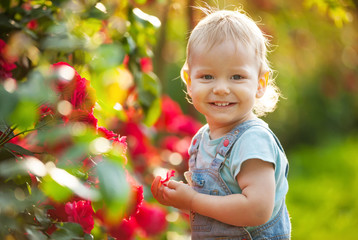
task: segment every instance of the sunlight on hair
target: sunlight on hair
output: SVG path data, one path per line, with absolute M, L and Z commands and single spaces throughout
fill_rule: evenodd
M 63 80 L 70 81 L 74 78 L 75 74 L 75 70 L 69 66 L 65 65 L 63 65 L 59 67 L 58 72 L 58 76 Z
M 94 154 L 102 154 L 108 152 L 111 148 L 111 146 L 110 141 L 103 137 L 99 137 L 97 138 L 91 142 L 89 147 L 91 152 Z
M 69 102 L 65 100 L 60 101 L 57 105 L 57 109 L 60 114 L 65 116 L 69 115 L 72 111 L 72 104 Z

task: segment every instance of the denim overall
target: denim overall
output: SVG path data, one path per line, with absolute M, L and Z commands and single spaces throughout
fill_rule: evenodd
M 229 156 L 231 148 L 237 139 L 241 136 L 244 131 L 253 126 L 259 126 L 263 127 L 273 134 L 278 146 L 283 152 L 283 148 L 277 138 L 262 120 L 258 119 L 245 122 L 234 128 L 231 132 L 224 136 L 220 144 L 218 145 L 215 158 L 212 162 L 210 168 L 200 169 L 196 168 L 196 157 L 202 134 L 200 131 L 194 138 L 191 146 L 189 150 L 190 157 L 189 162 L 189 171 L 184 174 L 189 184 L 199 193 L 224 196 L 232 193 L 220 175 L 220 171 L 224 164 L 223 164 Z M 277 215 L 267 223 L 259 226 L 250 231 L 243 227 L 239 227 L 223 223 L 216 220 L 191 211 L 190 216 L 192 239 L 221 239 L 244 240 L 273 240 L 290 239 L 290 231 L 291 226 L 284 199 L 282 205 Z M 286 171 L 286 178 L 287 176 L 288 165 Z

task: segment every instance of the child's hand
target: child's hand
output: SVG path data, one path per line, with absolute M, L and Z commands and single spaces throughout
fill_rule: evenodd
M 167 187 L 163 187 L 163 198 L 164 202 L 169 203 L 169 205 L 183 210 L 190 210 L 192 202 L 197 192 L 191 188 L 188 184 L 184 184 L 183 182 L 179 182 L 171 180 L 168 183 Z
M 151 191 L 154 198 L 160 203 L 167 206 L 171 205 L 169 203 L 164 201 L 163 195 L 165 186 L 162 184 L 162 180 L 160 176 L 157 176 L 153 181 L 151 187 Z

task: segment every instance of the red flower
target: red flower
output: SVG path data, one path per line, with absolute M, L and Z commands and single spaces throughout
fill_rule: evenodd
M 27 23 L 27 28 L 32 29 L 30 30 L 35 30 L 38 26 L 37 20 L 35 19 L 32 20 Z
M 114 226 L 109 229 L 109 233 L 110 235 L 118 240 L 130 240 L 134 239 L 134 237 L 137 227 L 138 227 L 136 222 L 134 218 L 129 218 L 131 219 L 123 219 L 119 226 Z
M 180 107 L 180 105 L 167 96 L 162 96 L 162 114 L 160 118 L 155 125 L 159 130 L 163 130 L 168 131 L 172 133 L 180 133 L 185 135 L 187 134 L 192 136 L 201 128 L 201 124 L 193 118 L 189 116 L 184 115 Z
M 162 148 L 170 150 L 171 152 L 175 152 L 180 153 L 184 160 L 189 158 L 188 151 L 187 151 L 190 146 L 191 142 L 191 137 L 187 136 L 183 137 L 173 136 L 166 136 L 162 141 L 161 146 Z
M 47 205 L 52 207 L 46 211 L 51 218 L 52 219 L 60 222 L 64 222 L 68 220 L 68 217 L 65 210 L 65 204 L 61 203 L 59 203 L 50 199 L 49 199 L 43 204 Z
M 160 118 L 156 124 L 156 127 L 159 129 L 166 129 L 166 128 L 177 116 L 182 115 L 182 111 L 179 104 L 175 102 L 168 96 L 163 96 L 162 99 L 161 105 L 162 113 Z
M 65 123 L 68 123 L 69 121 L 74 122 L 82 122 L 87 124 L 92 127 L 97 128 L 98 119 L 94 116 L 92 111 L 90 112 L 78 109 L 75 110 L 72 110 L 71 114 L 67 116 L 63 116 L 63 119 Z
M 115 140 L 113 139 L 118 138 L 118 134 L 114 133 L 114 132 L 109 130 L 104 127 L 98 127 L 97 129 L 99 132 L 104 134 L 105 138 L 107 138 L 109 140 Z
M 75 201 L 72 203 L 68 202 L 65 206 L 65 210 L 68 215 L 68 221 L 78 223 L 81 225 L 84 231 L 85 232 L 89 234 L 93 228 L 94 227 L 94 223 L 93 216 L 94 212 L 91 205 L 90 201 L 79 200 L 81 201 Z
M 189 116 L 184 115 L 180 115 L 175 118 L 172 121 L 167 127 L 169 131 L 179 133 L 187 134 L 191 136 L 192 136 L 199 130 L 202 125 L 193 118 Z
M 142 228 L 147 235 L 150 236 L 156 235 L 164 231 L 167 227 L 166 215 L 166 211 L 159 207 L 152 205 L 147 204 L 143 204 L 143 205 L 140 210 L 135 216 L 136 221 L 138 225 Z
M 131 200 L 130 205 L 128 211 L 128 218 L 129 218 L 133 215 L 138 213 L 139 212 L 144 200 L 143 191 L 143 187 L 142 185 L 138 185 L 134 178 L 126 171 L 126 178 L 129 184 L 131 185 L 132 189 L 131 196 Z
M 122 64 L 126 67 L 128 67 L 129 60 L 129 56 L 126 54 L 123 60 L 123 63 Z
M 166 178 L 162 180 L 161 179 L 161 183 L 164 183 L 170 180 L 170 178 L 174 176 L 175 174 L 175 170 L 169 170 L 166 175 Z
M 144 134 L 137 123 L 132 122 L 128 122 L 120 129 L 127 137 L 128 135 L 128 140 L 131 147 L 130 149 L 133 156 L 137 156 L 138 155 L 148 153 L 149 144 L 149 140 Z
M 71 100 L 72 105 L 76 108 L 80 106 L 85 100 L 87 94 L 86 90 L 87 80 L 84 78 L 78 78 L 76 82 L 76 87 L 74 90 Z
M 86 79 L 81 77 L 74 68 L 67 63 L 63 62 L 53 64 L 55 71 L 58 71 L 59 77 L 57 80 L 56 90 L 61 94 L 61 98 L 68 101 L 72 104 L 75 109 L 80 109 L 86 111 L 91 112 L 93 108 L 95 103 L 94 94 L 94 89 L 90 87 L 90 82 Z M 60 67 L 66 67 L 69 68 L 62 72 Z
M 42 119 L 49 115 L 54 115 L 54 111 L 53 110 L 50 106 L 46 105 L 41 105 L 39 111 L 40 109 L 40 118 Z
M 151 72 L 153 71 L 153 67 L 151 58 L 147 57 L 143 58 L 140 59 L 140 64 L 142 72 L 147 73 Z
M 10 78 L 12 77 L 12 73 L 11 71 L 16 68 L 16 65 L 13 63 L 16 61 L 8 60 L 6 57 L 6 44 L 1 38 L 0 41 L 0 79 L 5 79 Z

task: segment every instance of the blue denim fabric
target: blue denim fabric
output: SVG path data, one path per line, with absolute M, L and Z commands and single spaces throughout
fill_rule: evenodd
M 221 239 L 244 240 L 277 240 L 290 239 L 291 225 L 285 202 L 283 201 L 280 210 L 277 215 L 265 224 L 254 228 L 249 231 L 243 227 L 239 227 L 223 223 L 211 218 L 199 214 L 191 211 L 190 218 L 192 235 L 192 239 Z M 220 171 L 224 162 L 229 154 L 231 148 L 235 142 L 245 130 L 252 126 L 262 126 L 269 130 L 274 136 L 279 147 L 283 150 L 281 145 L 276 137 L 262 120 L 259 119 L 246 122 L 238 126 L 225 136 L 217 149 L 217 153 L 224 157 L 215 157 L 209 168 L 201 169 L 196 168 L 196 157 L 201 137 L 201 133 L 196 134 L 192 142 L 192 145 L 189 150 L 190 157 L 189 164 L 189 171 L 184 174 L 189 184 L 198 192 L 205 194 L 225 196 L 224 195 L 232 194 L 220 174 Z M 286 175 L 287 178 L 287 170 Z

